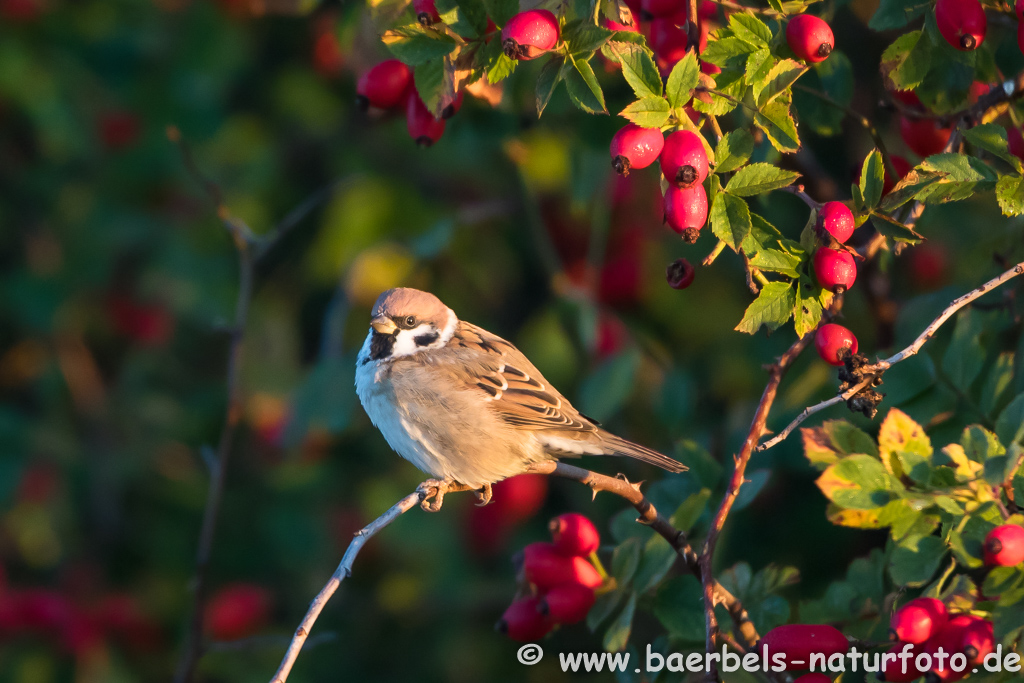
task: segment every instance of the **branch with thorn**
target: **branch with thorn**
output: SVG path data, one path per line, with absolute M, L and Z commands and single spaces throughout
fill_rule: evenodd
M 932 321 L 909 346 L 888 358 L 861 369 L 862 375 L 865 379 L 836 396 L 804 409 L 789 425 L 778 434 L 757 447 L 757 451 L 763 451 L 773 447 L 784 440 L 805 420 L 816 413 L 848 400 L 863 390 L 873 385 L 881 374 L 892 366 L 917 354 L 925 343 L 932 338 L 939 328 L 956 312 L 985 294 L 1011 280 L 1024 272 L 1024 262 L 1021 262 L 986 283 L 954 300 L 939 316 Z

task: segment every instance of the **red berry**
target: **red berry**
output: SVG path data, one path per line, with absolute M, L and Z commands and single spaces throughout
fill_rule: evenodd
M 560 624 L 574 624 L 584 620 L 595 601 L 595 594 L 593 589 L 576 583 L 567 583 L 550 588 L 541 598 L 539 608 L 552 622 Z
M 838 324 L 828 323 L 818 328 L 815 338 L 815 347 L 822 359 L 834 366 L 844 366 L 844 359 L 847 355 L 844 349 L 848 350 L 849 354 L 856 354 L 858 350 L 858 343 L 856 337 L 846 328 Z
M 978 0 L 937 0 L 935 7 L 936 24 L 940 32 L 949 44 L 961 51 L 969 51 L 978 48 L 984 40 L 987 28 L 987 19 L 984 9 Z
M 612 314 L 602 311 L 599 315 L 596 339 L 594 351 L 599 359 L 606 359 L 621 352 L 629 339 L 629 330 L 621 319 Z
M 251 635 L 263 628 L 268 619 L 272 600 L 270 592 L 262 586 L 246 583 L 238 583 L 223 588 L 212 597 L 207 606 L 205 616 L 205 628 L 214 639 L 225 641 L 241 639 Z
M 336 35 L 332 31 L 326 30 L 316 35 L 314 44 L 313 57 L 313 64 L 316 71 L 325 78 L 334 78 L 340 75 L 345 63 L 345 59 Z
M 788 45 L 797 58 L 813 63 L 824 61 L 831 53 L 834 46 L 834 37 L 831 29 L 827 23 L 820 18 L 807 14 L 800 14 L 790 19 L 786 28 L 786 37 Z
M 924 106 L 917 95 L 913 90 L 895 90 L 890 92 L 890 96 L 908 106 L 914 108 L 923 110 Z
M 552 622 L 540 611 L 540 599 L 536 597 L 529 597 L 514 601 L 506 610 L 496 626 L 497 630 L 515 640 L 525 642 L 540 640 L 551 630 Z
M 826 247 L 821 247 L 814 253 L 813 266 L 817 280 L 822 287 L 836 293 L 841 293 L 852 287 L 856 279 L 857 271 L 856 263 L 851 255 L 845 251 L 836 250 Z
M 718 16 L 718 3 L 711 0 L 701 0 L 701 1 L 698 7 L 698 17 L 702 25 L 715 20 Z
M 985 539 L 983 549 L 983 556 L 986 564 L 992 566 L 1015 566 L 1024 561 L 1024 527 L 1011 524 L 1005 524 L 990 531 Z
M 446 124 L 445 119 L 437 119 L 426 107 L 415 88 L 410 88 L 407 98 L 406 111 L 407 129 L 410 136 L 420 146 L 429 147 L 440 139 L 444 132 Z
M 672 133 L 665 139 L 663 149 L 660 156 L 660 161 L 662 172 L 667 180 L 678 187 L 687 188 L 703 183 L 708 174 L 709 168 L 707 156 L 701 137 L 692 131 L 680 130 Z
M 967 656 L 968 664 L 973 665 L 981 664 L 986 656 L 994 651 L 995 644 L 994 637 L 994 627 L 992 622 L 975 616 L 969 616 L 970 623 L 966 625 L 963 631 L 959 651 Z
M 890 632 L 895 640 L 917 644 L 923 643 L 930 639 L 946 624 L 948 617 L 946 606 L 940 600 L 933 598 L 917 598 L 909 602 L 895 612 L 890 623 Z M 852 352 L 856 354 L 856 341 L 852 334 L 847 332 L 854 342 Z
M 641 10 L 641 18 L 647 20 L 654 18 L 668 17 L 672 16 L 685 9 L 683 3 L 678 0 L 641 0 L 640 4 Z
M 43 8 L 39 0 L 0 0 L 0 17 L 10 22 L 30 22 L 36 19 L 41 13 Z
M 935 655 L 939 648 L 950 655 L 961 653 L 967 655 L 964 651 L 964 638 L 976 618 L 969 615 L 958 615 L 951 618 L 939 632 L 922 646 L 925 652 Z M 940 681 L 953 681 L 961 679 L 969 672 L 969 668 L 962 672 L 957 672 L 952 669 L 950 658 L 946 658 L 940 667 L 938 660 L 933 659 L 932 673 L 934 678 Z
M 443 108 L 441 115 L 441 119 L 448 119 L 458 113 L 462 105 L 464 97 L 464 91 L 459 91 L 455 96 L 453 101 Z
M 412 71 L 408 66 L 396 59 L 388 59 L 374 66 L 361 77 L 357 84 L 357 105 L 364 110 L 370 106 L 385 109 L 393 108 L 401 104 L 412 81 Z
M 552 543 L 532 543 L 523 550 L 523 569 L 526 580 L 542 589 L 549 588 L 559 584 L 571 582 L 582 584 L 591 588 L 601 586 L 602 580 L 596 569 L 582 557 L 568 557 L 558 552 Z
M 919 669 L 916 665 L 916 656 L 926 650 L 923 646 L 900 642 L 891 647 L 887 652 L 898 656 L 895 661 L 883 658 L 881 667 L 882 671 L 877 678 L 888 683 L 910 683 L 929 672 L 925 669 Z M 909 658 L 902 660 L 898 655 L 909 645 Z M 907 666 L 904 671 L 904 662 Z
M 523 61 L 533 59 L 554 48 L 559 38 L 559 27 L 557 19 L 552 12 L 542 9 L 535 9 L 519 13 L 511 18 L 502 31 L 502 44 L 504 52 L 509 58 Z
M 818 226 L 829 233 L 840 243 L 845 243 L 853 233 L 856 226 L 852 212 L 845 204 L 837 201 L 830 201 L 823 205 L 818 216 Z
M 158 647 L 162 638 L 159 625 L 146 614 L 135 597 L 127 594 L 113 594 L 104 597 L 97 606 L 95 613 L 96 623 L 103 631 L 121 641 L 130 648 L 137 650 L 153 650 Z
M 428 26 L 441 20 L 435 5 L 435 0 L 413 0 L 413 8 L 416 13 L 418 22 L 424 26 Z
M 940 127 L 937 121 L 929 119 L 910 118 L 903 116 L 900 122 L 900 130 L 902 138 L 909 148 L 921 157 L 927 157 L 942 152 L 948 142 L 952 129 Z
M 627 25 L 606 18 L 604 21 L 605 28 L 614 31 L 624 31 L 638 33 L 640 32 L 635 17 L 631 17 L 631 23 Z
M 839 630 L 827 625 L 813 625 L 791 624 L 774 628 L 765 635 L 761 642 L 762 647 L 767 648 L 769 659 L 776 653 L 785 653 L 787 670 L 798 670 L 808 668 L 811 654 L 824 654 L 826 659 L 834 654 L 847 652 L 849 646 L 847 639 Z M 803 664 L 792 664 L 798 661 Z
M 548 524 L 556 550 L 567 556 L 575 556 L 586 557 L 597 550 L 600 544 L 599 534 L 593 523 L 586 517 L 578 513 L 566 513 L 555 518 Z
M 657 65 L 663 76 L 667 76 L 678 61 L 685 57 L 689 46 L 687 32 L 677 26 L 673 19 L 655 19 L 650 23 L 648 43 L 655 54 Z
M 1015 13 L 1019 21 L 1024 21 L 1024 0 L 1016 0 L 1015 5 Z
M 684 242 L 694 243 L 699 236 L 699 232 L 706 222 L 708 213 L 707 196 L 703 186 L 698 184 L 688 188 L 668 187 L 663 199 L 664 219 L 672 229 L 683 236 Z
M 832 678 L 824 673 L 818 672 L 805 674 L 795 679 L 794 683 L 832 683 Z
M 680 290 L 688 287 L 695 280 L 695 269 L 686 258 L 680 258 L 668 265 L 666 276 L 668 283 L 672 288 Z
M 948 266 L 948 259 L 945 249 L 940 245 L 929 241 L 914 247 L 909 253 L 909 272 L 913 283 L 917 288 L 927 290 L 936 289 L 946 281 L 946 274 Z
M 1024 159 L 1024 136 L 1020 128 L 1013 127 L 1007 130 L 1008 146 L 1009 152 L 1019 158 Z
M 664 145 L 664 138 L 659 128 L 643 128 L 632 123 L 628 123 L 613 136 L 610 145 L 610 151 L 613 166 L 618 173 L 628 177 L 630 170 L 646 168 L 656 161 L 661 153 Z

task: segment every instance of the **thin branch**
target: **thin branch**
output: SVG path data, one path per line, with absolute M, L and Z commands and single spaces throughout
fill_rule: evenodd
M 333 197 L 336 193 L 356 180 L 359 176 L 347 176 L 347 177 L 335 180 L 316 191 L 305 199 L 288 213 L 274 228 L 271 232 L 261 238 L 256 255 L 256 260 L 261 261 L 294 229 L 317 208 Z
M 754 449 L 764 432 L 767 418 L 784 374 L 813 339 L 813 334 L 806 334 L 791 345 L 778 361 L 769 368 L 769 378 L 756 411 L 746 439 L 739 453 L 735 458 L 735 467 L 726 492 L 719 506 L 699 557 L 700 578 L 703 586 L 706 627 L 706 651 L 713 652 L 718 627 L 714 609 L 718 602 L 713 590 L 714 582 L 712 570 L 713 558 L 716 544 L 727 518 L 745 480 L 744 474 Z M 713 665 L 707 673 L 708 680 L 717 680 L 717 668 Z
M 1024 261 L 1005 272 L 955 300 L 934 320 L 922 331 L 912 344 L 890 357 L 864 369 L 868 378 L 841 394 L 804 409 L 785 429 L 775 436 L 757 447 L 757 451 L 763 451 L 773 447 L 787 438 L 807 418 L 816 413 L 847 400 L 871 384 L 875 378 L 890 367 L 918 353 L 922 347 L 953 314 L 966 305 L 1024 272 Z
M 787 186 L 776 189 L 790 193 L 798 197 L 806 203 L 811 209 L 816 211 L 820 209 L 822 205 L 807 194 L 803 184 L 799 184 L 794 186 Z

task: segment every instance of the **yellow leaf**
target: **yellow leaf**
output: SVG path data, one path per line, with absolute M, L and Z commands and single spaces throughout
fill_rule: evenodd
M 881 460 L 889 473 L 898 478 L 903 478 L 904 473 L 897 457 L 898 453 L 906 451 L 916 453 L 928 458 L 932 455 L 933 449 L 929 439 L 925 433 L 924 429 L 903 412 L 895 408 L 890 410 L 882 424 L 879 432 L 878 441 Z

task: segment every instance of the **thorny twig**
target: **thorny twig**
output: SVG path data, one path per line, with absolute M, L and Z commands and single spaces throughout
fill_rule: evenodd
M 820 411 L 845 401 L 873 383 L 876 377 L 892 366 L 918 353 L 921 348 L 951 316 L 963 307 L 995 288 L 1024 272 L 1024 262 L 1021 262 L 986 283 L 954 300 L 945 310 L 922 331 L 912 344 L 890 357 L 864 369 L 866 379 L 842 393 L 836 396 L 804 409 L 789 425 L 778 434 L 757 447 L 757 451 L 763 451 L 773 447 L 788 437 L 796 427 L 812 415 Z

